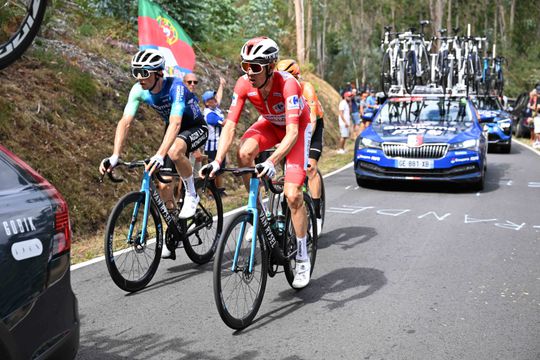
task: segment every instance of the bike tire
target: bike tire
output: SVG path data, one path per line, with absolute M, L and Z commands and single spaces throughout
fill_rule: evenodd
M 47 4 L 47 0 L 28 0 L 26 13 L 15 31 L 4 41 L 0 40 L 0 70 L 5 68 L 19 58 L 26 50 L 30 46 L 38 32 L 45 14 Z
M 325 217 L 326 204 L 325 197 L 325 187 L 324 183 L 323 176 L 319 169 L 317 171 L 320 178 L 321 186 L 320 208 L 321 219 L 322 221 L 321 228 L 321 232 L 322 234 L 322 229 L 324 229 Z M 318 232 L 317 236 L 319 237 L 320 235 Z
M 297 244 L 296 237 L 290 215 L 290 211 L 287 211 L 287 215 L 286 218 L 287 224 L 285 228 L 285 236 L 284 253 L 286 257 L 291 257 L 290 260 L 285 262 L 284 267 L 284 272 L 289 285 L 296 290 L 303 290 L 295 288 L 292 286 L 295 274 L 296 259 L 292 254 L 296 254 Z M 318 244 L 318 235 L 316 231 L 316 218 L 312 198 L 306 193 L 303 194 L 305 207 L 309 215 L 308 216 L 307 247 L 310 259 L 311 267 L 310 275 L 312 274 L 315 266 Z
M 221 197 L 218 190 L 213 182 L 209 182 L 204 193 L 202 190 L 202 181 L 196 182 L 196 190 L 201 200 L 197 208 L 195 216 L 187 220 L 186 225 L 187 233 L 183 240 L 184 249 L 190 260 L 197 264 L 205 264 L 209 262 L 214 255 L 223 227 L 223 210 Z M 191 234 L 190 227 L 197 228 L 207 223 L 207 225 Z
M 422 73 L 421 76 L 421 85 L 428 85 L 431 81 L 431 66 L 428 54 L 425 48 L 424 48 L 422 52 L 422 56 L 420 57 Z
M 105 261 L 111 278 L 118 287 L 127 292 L 134 292 L 142 289 L 151 281 L 159 265 L 163 242 L 163 233 L 160 215 L 155 205 L 151 202 L 147 226 L 147 240 L 142 247 L 137 247 L 133 242 L 127 243 L 127 232 L 134 217 L 135 219 L 133 234 L 140 235 L 143 218 L 145 196 L 143 192 L 131 192 L 122 197 L 115 206 L 110 214 L 105 232 Z M 129 259 L 131 259 L 131 269 L 124 266 Z M 139 204 L 139 210 L 134 214 L 135 204 Z M 146 263 L 147 267 L 146 271 L 142 268 Z M 156 237 L 154 243 L 152 236 Z
M 218 245 L 213 271 L 213 287 L 214 297 L 219 314 L 226 325 L 235 330 L 243 329 L 251 324 L 259 309 L 264 296 L 268 272 L 268 254 L 260 232 L 257 235 L 258 243 L 255 249 L 255 256 L 253 272 L 249 273 L 249 263 L 251 247 L 251 241 L 245 241 L 245 234 L 249 233 L 248 229 L 253 226 L 253 220 L 251 212 L 245 211 L 236 215 L 229 223 Z M 242 239 L 238 256 L 237 269 L 231 271 L 236 247 L 239 239 Z M 245 227 L 242 235 L 242 223 Z M 253 284 L 253 289 L 249 286 Z
M 388 52 L 386 52 L 383 57 L 380 76 L 381 86 L 381 88 L 384 93 L 385 97 L 388 97 L 388 94 L 391 87 L 393 83 L 392 76 L 393 78 L 393 74 L 391 74 L 391 70 L 390 57 Z
M 409 95 L 410 94 L 411 94 L 416 84 L 416 59 L 415 55 L 413 51 L 409 51 L 407 54 L 407 62 L 405 70 L 405 77 L 404 81 L 405 89 Z

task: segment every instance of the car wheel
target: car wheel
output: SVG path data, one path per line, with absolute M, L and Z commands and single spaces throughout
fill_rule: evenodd
M 508 144 L 502 145 L 501 144 L 500 151 L 502 153 L 503 153 L 507 154 L 511 152 L 511 144 L 512 146 L 511 140 Z

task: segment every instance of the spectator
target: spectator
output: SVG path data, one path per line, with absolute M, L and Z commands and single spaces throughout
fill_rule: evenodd
M 345 154 L 345 141 L 350 135 L 351 116 L 350 109 L 350 105 L 352 97 L 352 92 L 347 91 L 343 94 L 343 98 L 339 105 L 339 125 L 341 138 L 340 139 L 340 149 L 336 152 L 339 154 Z
M 540 149 L 540 100 L 539 102 L 540 95 L 540 83 L 538 83 L 535 88 L 531 93 L 528 107 L 531 111 L 531 119 L 529 120 L 529 124 L 532 124 L 531 133 L 531 142 L 534 149 Z
M 191 93 L 192 92 L 195 96 L 198 102 L 199 99 L 196 93 L 196 89 L 199 82 L 197 77 L 195 73 L 188 73 L 184 76 L 183 81 L 184 83 Z M 197 149 L 196 151 L 192 152 L 190 156 L 190 160 L 193 166 L 195 176 L 197 176 L 202 165 L 202 161 L 203 157 L 201 150 Z
M 223 88 L 226 82 L 224 78 L 220 77 L 220 85 L 217 92 L 213 90 L 208 90 L 201 96 L 205 107 L 204 112 L 204 116 L 208 126 L 208 139 L 205 146 L 205 153 L 208 157 L 209 162 L 214 161 L 217 153 L 217 149 L 224 119 L 223 111 L 220 108 L 220 104 L 223 92 Z M 216 186 L 222 195 L 226 195 L 223 185 L 223 179 L 222 175 L 216 176 Z M 226 161 L 223 162 L 222 167 L 226 167 Z
M 357 91 L 354 87 L 351 92 L 352 94 L 352 98 L 350 103 L 351 105 L 351 114 L 353 126 L 353 136 L 356 137 L 359 129 L 360 123 L 360 112 Z
M 529 94 L 529 101 L 527 106 L 526 113 L 527 118 L 526 123 L 530 130 L 530 140 L 534 148 L 535 134 L 535 127 L 534 120 L 537 114 L 538 97 L 538 93 L 535 87 Z

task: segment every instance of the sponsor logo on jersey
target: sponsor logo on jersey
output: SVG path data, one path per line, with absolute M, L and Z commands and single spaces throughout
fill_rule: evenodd
M 255 91 L 251 91 L 253 92 L 248 92 L 247 96 L 257 96 L 257 92 Z
M 230 106 L 232 107 L 237 105 L 237 101 L 238 97 L 237 93 L 233 93 L 232 97 L 231 104 Z
M 283 97 L 282 93 L 276 92 L 275 91 L 272 95 L 275 97 Z
M 283 102 L 281 102 L 273 106 L 273 110 L 277 113 L 281 113 L 285 110 L 285 106 Z
M 300 102 L 298 96 L 299 95 L 292 95 L 287 98 L 287 110 L 301 109 L 300 108 Z

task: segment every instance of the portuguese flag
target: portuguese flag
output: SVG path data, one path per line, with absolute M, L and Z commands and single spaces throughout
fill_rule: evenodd
M 185 73 L 192 72 L 195 64 L 195 54 L 192 47 L 192 41 L 178 23 L 171 17 L 157 4 L 150 0 L 139 0 L 138 21 L 138 27 L 139 45 L 140 49 L 151 48 L 158 49 L 166 59 L 166 72 L 168 76 L 183 77 Z

